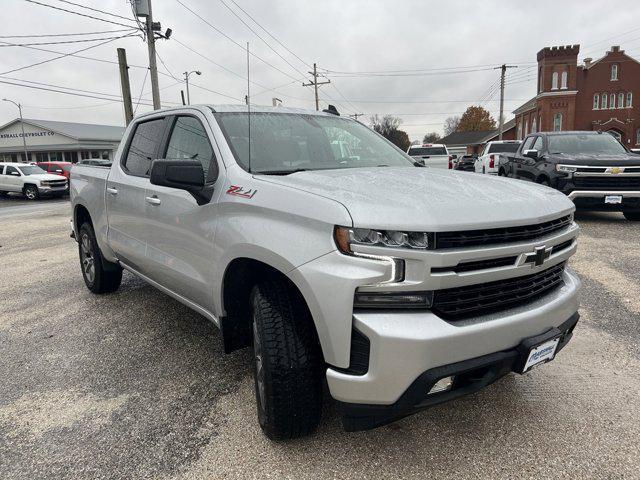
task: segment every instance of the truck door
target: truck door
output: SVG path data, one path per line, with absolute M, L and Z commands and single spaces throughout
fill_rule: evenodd
M 145 217 L 149 221 L 145 230 L 147 246 L 147 261 L 152 279 L 211 312 L 212 308 L 211 282 L 214 274 L 214 234 L 218 216 L 216 199 L 220 194 L 224 180 L 224 170 L 214 147 L 213 135 L 209 128 L 207 119 L 199 111 L 175 116 L 169 121 L 165 146 L 159 158 L 178 160 L 198 159 L 202 163 L 207 181 L 214 184 L 214 197 L 210 203 L 200 206 L 191 194 L 183 190 L 163 186 L 149 185 L 145 195 Z
M 145 191 L 149 184 L 149 172 L 152 159 L 156 157 L 165 129 L 165 118 L 161 117 L 138 123 L 129 138 L 120 160 L 115 162 L 106 181 L 106 202 L 108 225 L 107 237 L 110 245 L 120 260 L 147 276 L 149 271 L 146 259 L 146 245 L 145 236 L 148 223 L 144 217 L 146 213 Z
M 2 183 L 3 183 L 2 190 L 10 192 L 22 192 L 23 180 L 20 173 L 17 168 L 9 165 L 7 165 L 4 173 Z
M 528 158 L 524 154 L 525 151 L 531 149 L 536 137 L 530 136 L 525 139 L 520 149 L 514 157 L 514 166 L 513 164 L 514 174 L 515 178 L 522 179 L 529 179 L 526 175 L 526 167 L 525 163 Z

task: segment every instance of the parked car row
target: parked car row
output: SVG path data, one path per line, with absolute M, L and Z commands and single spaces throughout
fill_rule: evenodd
M 493 141 L 486 144 L 481 154 L 464 155 L 454 159 L 449 168 L 528 181 L 556 189 L 568 196 L 579 209 L 595 211 L 621 211 L 628 220 L 640 221 L 640 159 L 637 152 L 629 150 L 612 135 L 595 131 L 575 132 L 539 132 L 528 135 L 523 141 L 513 140 Z M 427 163 L 426 166 L 440 166 Z
M 69 193 L 70 175 L 73 166 L 72 162 L 52 162 L 20 163 L 9 162 L 0 164 L 0 196 L 4 196 L 8 193 L 22 193 L 28 200 L 36 200 L 43 196 L 62 196 Z M 111 161 L 96 159 L 87 159 L 79 162 L 80 165 L 111 167 Z

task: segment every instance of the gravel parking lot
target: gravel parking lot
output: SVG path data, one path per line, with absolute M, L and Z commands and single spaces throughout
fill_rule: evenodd
M 332 403 L 327 401 L 322 426 L 314 437 L 283 443 L 272 443 L 261 434 L 255 416 L 253 385 L 247 351 L 224 356 L 218 331 L 207 320 L 127 273 L 117 294 L 94 296 L 85 289 L 78 265 L 76 245 L 68 236 L 68 202 L 51 200 L 32 204 L 14 198 L 0 200 L 0 479 L 50 478 L 148 478 L 171 479 L 222 478 L 441 478 L 640 478 L 640 241 L 640 225 L 625 221 L 621 214 L 581 214 L 576 217 L 582 228 L 579 252 L 570 263 L 584 281 L 582 316 L 573 340 L 555 361 L 524 376 L 509 376 L 483 391 L 373 431 L 345 434 Z

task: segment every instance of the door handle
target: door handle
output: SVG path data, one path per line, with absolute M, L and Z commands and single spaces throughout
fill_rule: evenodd
M 153 197 L 145 197 L 145 201 L 150 204 L 153 205 L 159 205 L 161 204 L 161 200 L 156 196 L 151 196 Z
M 106 190 L 109 194 L 113 195 L 117 195 L 118 191 L 116 188 L 111 187 L 107 187 Z

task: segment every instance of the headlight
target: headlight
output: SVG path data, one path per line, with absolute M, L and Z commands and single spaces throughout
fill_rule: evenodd
M 40 184 L 42 186 L 49 186 L 50 184 L 50 182 L 48 181 L 41 181 Z
M 354 298 L 354 308 L 407 308 L 426 309 L 431 307 L 434 292 L 363 292 L 356 291 Z
M 556 171 L 566 173 L 573 173 L 577 171 L 577 167 L 575 166 L 571 166 L 567 165 L 557 164 L 556 167 Z
M 378 230 L 357 228 L 335 227 L 334 233 L 334 237 L 336 244 L 341 252 L 347 254 L 352 254 L 351 245 L 377 246 L 396 248 L 425 249 L 433 248 L 433 234 L 422 232 L 408 232 L 389 230 Z

